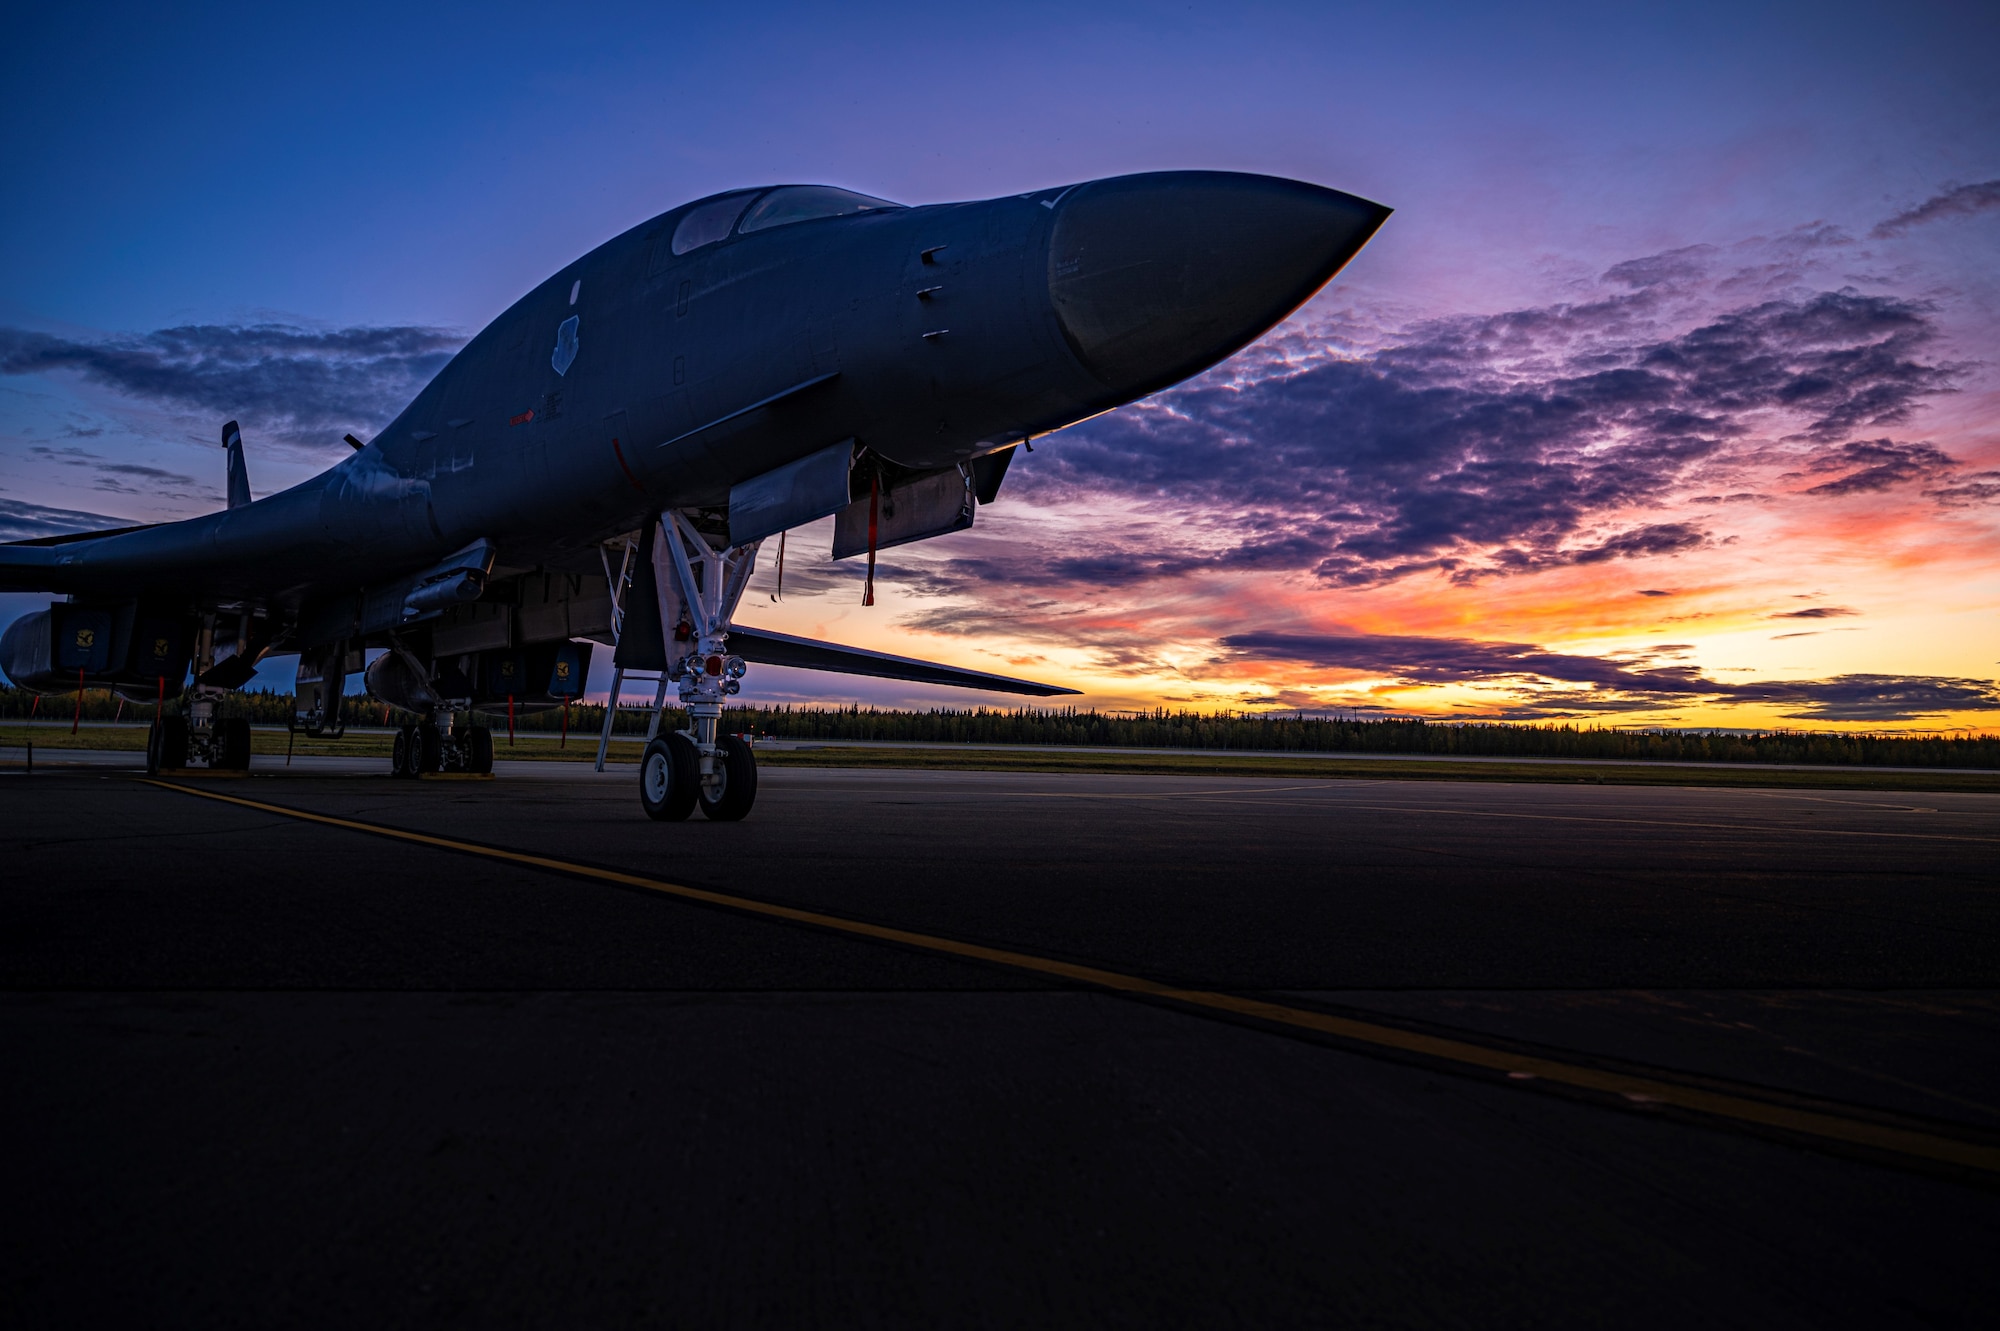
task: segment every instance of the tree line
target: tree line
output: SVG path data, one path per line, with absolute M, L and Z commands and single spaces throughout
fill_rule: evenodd
M 724 717 L 727 730 L 775 738 L 805 740 L 1185 749 L 1255 752 L 1342 752 L 1428 755 L 1968 768 L 2000 768 L 2000 736 L 1890 735 L 1800 730 L 1749 731 L 1618 729 L 1590 725 L 1438 722 L 1419 719 L 1368 719 L 1162 709 L 1133 713 L 1038 707 L 905 710 L 780 705 L 731 707 Z M 74 695 L 40 698 L 21 688 L 0 689 L 0 718 L 70 719 L 78 710 Z M 245 716 L 257 724 L 285 724 L 293 714 L 293 695 L 266 689 L 236 694 L 222 704 L 223 714 Z M 82 719 L 150 721 L 154 707 L 121 702 L 107 690 L 85 690 Z M 400 724 L 417 719 L 372 696 L 355 695 L 346 700 L 350 725 Z M 566 723 L 571 734 L 598 734 L 604 717 L 602 704 L 571 705 Z M 644 734 L 649 718 L 646 705 L 620 706 L 612 733 L 627 737 Z M 515 716 L 517 730 L 553 734 L 565 725 L 559 708 Z M 669 731 L 685 724 L 684 713 L 670 708 L 663 723 Z M 497 730 L 507 727 L 505 714 L 485 718 Z

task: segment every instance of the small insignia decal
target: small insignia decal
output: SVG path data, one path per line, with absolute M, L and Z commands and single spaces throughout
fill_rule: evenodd
M 579 316 L 572 315 L 561 323 L 558 329 L 556 345 L 551 360 L 552 367 L 559 375 L 565 375 L 573 363 L 578 352 L 579 341 L 578 334 Z
M 95 639 L 94 629 L 82 628 L 75 633 L 75 642 L 78 647 L 88 648 L 94 645 Z

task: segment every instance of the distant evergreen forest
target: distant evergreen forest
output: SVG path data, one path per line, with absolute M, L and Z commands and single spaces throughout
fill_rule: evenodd
M 1527 757 L 2000 769 L 2000 736 L 1892 736 L 1792 730 L 1734 733 L 1697 730 L 1627 730 L 1568 724 L 1444 723 L 1414 719 L 1369 720 L 1161 710 L 1136 714 L 1062 708 L 890 710 L 853 706 L 845 708 L 741 706 L 729 708 L 724 721 L 730 731 L 787 739 L 1297 752 L 1405 753 L 1444 756 Z M 74 696 L 50 696 L 39 701 L 25 689 L 0 689 L 0 719 L 69 719 L 77 710 Z M 264 690 L 237 695 L 222 706 L 225 714 L 246 715 L 259 724 L 284 724 L 292 714 L 292 694 Z M 151 720 L 153 706 L 122 703 L 105 690 L 87 690 L 81 713 L 85 720 Z M 413 718 L 377 699 L 361 695 L 348 698 L 350 725 L 401 724 Z M 603 706 L 585 703 L 569 708 L 570 735 L 596 735 L 602 723 Z M 632 736 L 644 733 L 648 713 L 643 705 L 620 707 L 613 734 Z M 515 718 L 523 732 L 553 733 L 564 725 L 560 709 Z M 686 722 L 677 709 L 669 711 L 665 727 L 674 730 Z M 498 730 L 508 724 L 503 716 L 488 720 Z

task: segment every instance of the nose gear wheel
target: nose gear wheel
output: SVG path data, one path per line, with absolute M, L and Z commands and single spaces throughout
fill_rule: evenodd
M 651 740 L 643 751 L 640 767 L 640 792 L 642 806 L 649 818 L 659 821 L 684 821 L 695 808 L 701 785 L 699 754 L 691 740 L 678 732 Z
M 757 772 L 753 753 L 749 745 L 739 736 L 723 735 L 717 741 L 710 773 L 701 779 L 699 803 L 705 818 L 716 821 L 735 821 L 747 816 L 754 802 L 757 784 Z

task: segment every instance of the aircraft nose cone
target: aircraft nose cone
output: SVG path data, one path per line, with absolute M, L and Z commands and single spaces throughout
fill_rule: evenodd
M 1049 295 L 1073 349 L 1090 372 L 1127 399 L 1188 377 L 1236 351 L 1284 318 L 1324 285 L 1370 238 L 1392 210 L 1349 194 L 1275 177 L 1220 172 L 1173 172 L 1110 178 L 1075 187 L 1057 204 L 1048 262 Z

